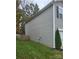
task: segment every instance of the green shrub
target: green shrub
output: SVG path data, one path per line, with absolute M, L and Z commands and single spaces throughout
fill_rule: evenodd
M 58 29 L 57 28 L 55 35 L 55 45 L 56 49 L 60 50 L 61 48 L 61 43 L 62 45 L 61 40 L 60 34 Z

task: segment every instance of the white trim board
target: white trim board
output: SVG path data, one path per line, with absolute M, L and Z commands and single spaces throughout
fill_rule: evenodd
M 56 20 L 55 14 L 56 16 L 55 9 L 55 4 L 53 4 L 53 41 L 52 45 L 53 43 L 53 48 L 55 48 L 55 18 Z

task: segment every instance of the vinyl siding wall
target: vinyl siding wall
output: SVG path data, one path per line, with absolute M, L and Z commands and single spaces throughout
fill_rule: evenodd
M 53 42 L 52 44 L 53 40 L 53 31 L 52 33 L 53 29 L 53 26 L 52 28 L 53 22 L 53 6 L 52 6 L 46 10 L 40 15 L 35 18 L 31 21 L 25 25 L 25 29 L 26 35 L 28 35 L 32 38 L 30 39 L 41 43 L 47 46 L 52 48 L 53 46 Z M 39 39 L 40 39 L 40 40 L 39 41 Z
M 63 29 L 63 19 L 56 18 L 58 17 L 55 15 L 56 16 L 55 25 L 55 31 L 57 28 L 62 29 Z M 57 2 L 56 7 L 59 6 L 63 7 L 63 3 L 58 3 Z
M 55 17 L 56 15 L 55 24 L 55 30 L 56 32 L 57 28 L 62 30 L 59 30 L 59 31 L 61 38 L 62 44 L 61 49 L 63 49 L 63 18 L 61 19 L 57 18 L 56 14 Z M 56 7 L 59 6 L 63 7 L 63 3 L 58 3 L 55 5 Z

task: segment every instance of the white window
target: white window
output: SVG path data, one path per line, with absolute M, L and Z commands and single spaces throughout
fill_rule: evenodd
M 63 8 L 61 6 L 57 6 L 56 10 L 57 12 L 56 11 L 57 18 L 58 18 L 62 19 L 63 17 Z

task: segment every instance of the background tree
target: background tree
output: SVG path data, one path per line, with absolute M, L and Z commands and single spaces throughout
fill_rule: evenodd
M 22 17 L 21 10 L 19 9 L 20 1 L 21 0 L 16 0 L 16 33 L 19 33 L 20 29 L 19 31 L 19 26 L 21 15 Z
M 39 10 L 39 9 L 37 4 L 29 3 L 30 4 L 26 4 L 24 7 L 23 4 L 21 4 L 23 9 L 25 12 L 27 16 L 32 16 L 38 12 Z
M 22 7 L 24 12 L 23 20 L 21 24 L 21 29 L 24 34 L 25 32 L 25 23 L 29 21 L 30 19 L 31 21 L 32 16 L 36 14 L 39 10 L 38 5 L 36 4 L 30 3 L 26 3 L 26 4 L 21 4 Z M 24 3 L 25 3 L 25 0 L 24 1 Z
M 21 0 L 16 0 L 16 33 L 22 33 L 23 34 L 25 33 L 25 23 L 28 22 L 29 20 L 31 20 L 32 16 L 35 15 L 39 11 L 39 9 L 37 4 L 29 3 L 29 4 L 25 3 L 25 0 L 24 1 L 21 1 Z M 19 5 L 21 5 L 22 9 L 19 8 Z M 24 3 L 25 3 L 25 4 Z
M 21 2 L 21 0 L 16 0 L 16 10 L 19 9 L 19 5 Z

